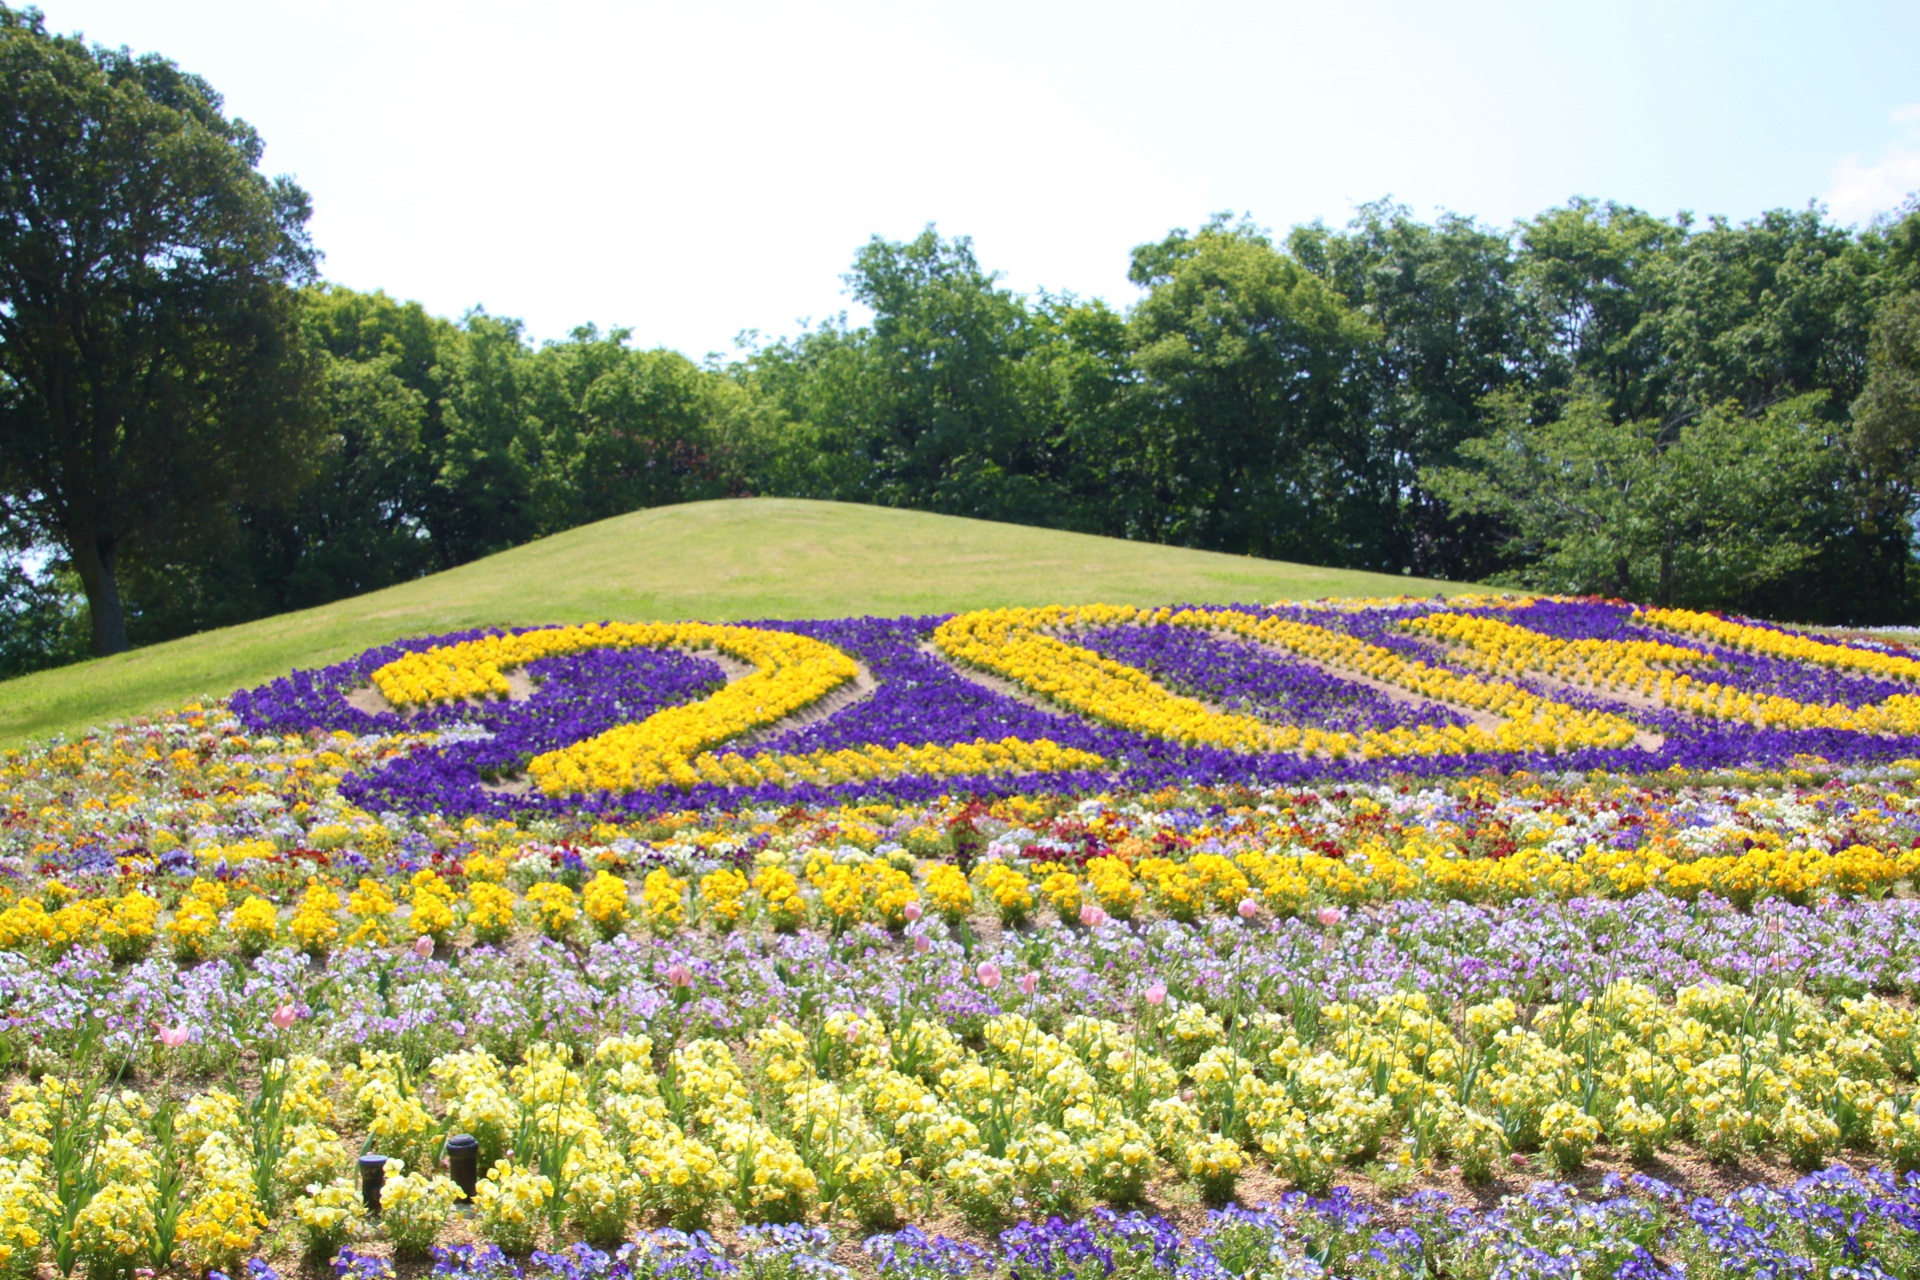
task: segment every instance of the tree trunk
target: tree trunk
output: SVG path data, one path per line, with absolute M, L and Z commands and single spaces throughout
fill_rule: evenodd
M 71 535 L 69 550 L 87 596 L 92 634 L 92 649 L 95 656 L 106 656 L 126 651 L 129 647 L 126 634 L 125 619 L 115 574 L 116 543 L 112 537 L 83 532 Z

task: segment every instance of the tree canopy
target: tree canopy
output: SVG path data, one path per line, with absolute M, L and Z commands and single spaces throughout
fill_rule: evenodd
M 749 334 L 732 362 L 636 348 L 627 329 L 585 325 L 545 343 L 503 314 L 433 317 L 417 304 L 318 282 L 304 192 L 261 173 L 262 143 L 205 82 L 165 61 L 48 34 L 38 13 L 0 8 L 0 625 L 0 674 L 101 652 L 372 590 L 638 507 L 749 492 L 879 503 L 1314 563 L 1856 623 L 1920 621 L 1911 565 L 1920 510 L 1920 203 L 1865 228 L 1840 227 L 1815 206 L 1731 222 L 1580 198 L 1503 228 L 1450 212 L 1426 221 L 1388 200 L 1277 235 L 1227 213 L 1138 245 L 1128 263 L 1137 295 L 1124 303 L 1010 289 L 963 235 L 875 236 L 854 252 L 845 288 L 869 318 L 835 317 L 772 340 Z
M 221 98 L 207 83 L 157 56 L 140 57 L 48 34 L 39 13 L 0 8 L 0 404 L 0 468 L 12 518 L 63 547 L 86 590 L 94 653 L 112 653 L 128 646 L 117 576 L 129 555 L 158 559 L 207 535 L 244 500 L 287 491 L 296 484 L 312 438 L 313 366 L 300 340 L 298 285 L 313 272 L 306 195 L 293 183 L 260 175 L 261 140 L 248 125 L 223 115 Z

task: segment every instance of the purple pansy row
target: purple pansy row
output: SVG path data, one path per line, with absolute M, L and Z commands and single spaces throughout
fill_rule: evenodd
M 320 671 L 304 671 L 233 697 L 233 709 L 253 731 L 344 730 L 358 734 L 472 725 L 470 732 L 347 780 L 347 798 L 376 811 L 439 811 L 449 816 L 592 812 L 618 817 L 688 807 L 842 802 L 884 797 L 911 803 L 956 793 L 980 795 L 1239 784 L 1267 786 L 1412 774 L 1463 774 L 1490 768 L 1645 771 L 1780 765 L 1806 754 L 1844 762 L 1920 755 L 1920 739 L 1891 740 L 1835 731 L 1778 731 L 1620 705 L 1522 678 L 1518 683 L 1558 700 L 1623 713 L 1666 738 L 1660 749 L 1586 749 L 1555 756 L 1486 755 L 1332 760 L 1250 755 L 1156 739 L 1032 704 L 968 677 L 932 651 L 931 635 L 944 616 L 753 623 L 821 639 L 856 657 L 876 682 L 873 691 L 825 718 L 734 747 L 749 759 L 763 752 L 831 751 L 875 745 L 944 745 L 984 738 L 1045 739 L 1106 758 L 1108 770 L 1035 776 L 905 777 L 833 786 L 720 787 L 550 797 L 502 784 L 533 756 L 710 693 L 725 677 L 713 662 L 677 651 L 592 650 L 540 661 L 528 669 L 538 687 L 526 701 L 441 706 L 406 717 L 361 711 L 345 700 L 377 667 L 401 654 L 486 633 L 467 632 L 382 647 Z M 1398 701 L 1282 653 L 1165 625 L 1088 631 L 1080 641 L 1117 660 L 1140 667 L 1173 688 L 1243 714 L 1356 732 L 1422 724 L 1458 724 L 1462 717 L 1442 706 Z M 1901 691 L 1896 685 L 1718 649 L 1713 678 L 1749 690 L 1858 703 Z M 1455 669 L 1438 646 L 1397 629 L 1396 622 L 1445 606 L 1424 604 L 1355 612 L 1285 606 L 1256 610 L 1344 631 L 1433 666 Z M 1510 622 L 1565 638 L 1644 638 L 1625 606 L 1579 602 L 1541 602 L 1499 614 Z

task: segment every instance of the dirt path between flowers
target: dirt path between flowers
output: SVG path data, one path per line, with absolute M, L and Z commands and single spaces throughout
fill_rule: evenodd
M 1310 658 L 1288 649 L 1228 630 L 1207 628 L 1201 632 L 1219 641 L 1258 647 L 1284 659 L 1306 665 L 1332 677 L 1364 687 L 1400 705 L 1411 707 L 1440 706 L 1455 713 L 1486 732 L 1497 732 L 1507 719 L 1490 711 L 1423 695 L 1340 665 Z M 962 677 L 1037 710 L 1075 716 L 1082 714 L 1053 702 L 1009 680 L 950 660 L 930 639 L 919 644 L 919 651 L 940 661 Z M 1665 736 L 1645 729 L 1636 729 L 1634 745 L 1649 753 L 1664 748 Z M 1210 700 L 1183 693 L 1179 694 L 1218 714 L 1237 714 Z M 1543 685 L 1572 692 L 1584 692 L 1568 682 L 1540 678 Z M 1621 701 L 1651 709 L 1651 700 L 1621 697 Z M 1303 758 L 1330 758 L 1321 753 L 1290 752 Z
M 1202 632 L 1217 640 L 1257 647 L 1286 660 L 1303 664 L 1334 678 L 1369 689 L 1400 705 L 1416 708 L 1438 706 L 1455 713 L 1477 727 L 1492 733 L 1505 723 L 1505 718 L 1485 710 L 1417 694 L 1412 691 L 1339 665 L 1311 658 L 1292 650 L 1225 629 L 1207 629 Z
M 382 694 L 377 686 L 370 683 L 347 693 L 344 697 L 347 704 L 370 715 L 394 714 L 405 718 L 426 708 L 422 707 L 399 708 Z M 507 702 L 523 702 L 529 699 L 538 686 L 522 668 L 512 668 L 504 674 L 509 687 Z M 485 705 L 485 701 L 479 698 L 459 699 L 461 704 L 477 708 Z
M 920 652 L 940 662 L 960 677 L 1029 707 L 1046 713 L 1089 720 L 1104 724 L 1095 717 L 1053 701 L 1012 681 L 955 661 L 939 650 L 936 644 L 930 640 L 916 646 Z M 1186 693 L 1177 694 L 1201 705 L 1211 712 L 1222 715 L 1237 714 L 1210 700 Z
M 1304 662 L 1340 679 L 1364 686 L 1404 705 L 1438 705 L 1453 711 L 1485 730 L 1493 732 L 1506 722 L 1506 718 L 1485 710 L 1421 695 L 1341 666 L 1311 659 L 1276 646 L 1266 645 L 1270 650 L 1298 661 Z M 1595 692 L 1574 684 L 1535 673 L 1528 673 L 1529 677 L 1548 689 L 1570 693 L 1591 694 Z M 1634 743 L 1640 749 L 1651 752 L 1664 749 L 1665 736 L 1649 730 L 1636 728 Z M 1658 709 L 1659 705 L 1651 700 L 1621 696 L 1617 700 L 1640 709 Z

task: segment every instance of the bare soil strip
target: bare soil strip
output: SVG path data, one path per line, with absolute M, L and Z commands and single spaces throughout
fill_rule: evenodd
M 343 698 L 348 704 L 368 714 L 398 714 L 404 719 L 423 709 L 419 707 L 398 708 L 383 695 L 376 685 L 370 684 L 349 691 Z M 504 673 L 509 689 L 507 700 L 511 702 L 523 702 L 529 699 L 538 686 L 524 670 L 515 667 Z M 478 708 L 487 704 L 480 698 L 467 698 L 459 701 L 465 705 Z

